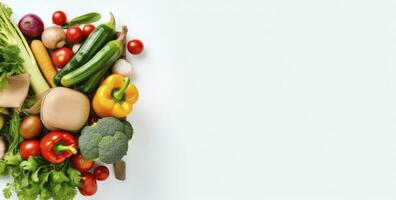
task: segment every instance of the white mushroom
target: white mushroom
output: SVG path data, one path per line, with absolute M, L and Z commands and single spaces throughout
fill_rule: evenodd
M 49 49 L 54 49 L 63 47 L 66 43 L 66 35 L 63 29 L 57 26 L 51 26 L 53 27 L 46 28 L 42 34 L 42 41 L 44 45 L 45 46 Z

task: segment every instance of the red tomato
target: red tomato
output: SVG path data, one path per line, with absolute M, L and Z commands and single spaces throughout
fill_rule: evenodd
M 80 27 L 76 26 L 72 26 L 70 27 L 69 27 L 66 33 L 66 37 L 68 40 L 69 41 L 76 44 L 80 43 L 84 40 L 84 36 L 83 32 Z
M 109 176 L 109 171 L 107 167 L 105 166 L 99 166 L 95 168 L 94 172 L 94 176 L 96 179 L 97 180 L 101 181 L 106 180 Z
M 78 153 L 72 157 L 72 161 L 73 167 L 82 172 L 87 172 L 94 166 L 95 162 L 88 160 L 85 159 L 81 154 L 82 153 Z
M 30 140 L 24 140 L 20 145 L 20 152 L 22 159 L 26 160 L 31 156 L 38 156 L 41 154 L 40 149 L 40 141 L 38 140 L 32 139 L 28 139 Z
M 57 10 L 59 11 L 54 12 L 52 16 L 53 23 L 57 25 L 64 25 L 62 24 L 66 23 L 67 19 L 66 15 L 63 11 Z
M 139 54 L 143 51 L 144 47 L 143 43 L 141 43 L 143 42 L 137 39 L 136 39 L 129 41 L 127 44 L 127 48 L 130 53 L 135 55 Z
M 52 55 L 52 61 L 54 65 L 58 68 L 63 68 L 73 56 L 74 55 L 73 51 L 69 48 L 65 47 L 61 47 L 63 48 L 57 49 L 55 50 Z
M 81 31 L 83 31 L 83 35 L 86 37 L 87 37 L 94 31 L 95 27 L 95 26 L 91 24 L 87 24 L 83 26 L 83 30 Z
M 81 177 L 82 185 L 79 189 L 80 193 L 85 196 L 90 196 L 96 193 L 97 189 L 97 183 L 94 176 L 90 173 L 85 173 L 85 172 L 81 174 Z

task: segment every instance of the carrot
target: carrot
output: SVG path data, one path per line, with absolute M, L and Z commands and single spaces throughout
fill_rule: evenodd
M 51 86 L 52 87 L 56 87 L 55 83 L 54 82 L 54 78 L 57 72 L 47 51 L 45 47 L 41 41 L 39 40 L 33 40 L 31 43 L 31 49 L 36 60 L 43 74 L 47 81 Z

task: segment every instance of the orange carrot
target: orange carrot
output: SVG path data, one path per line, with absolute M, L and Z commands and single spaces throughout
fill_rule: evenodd
M 43 74 L 47 81 L 51 86 L 52 87 L 56 87 L 55 83 L 54 82 L 54 78 L 57 72 L 47 51 L 47 50 L 43 44 L 40 40 L 33 40 L 31 44 L 31 49 L 37 62 Z

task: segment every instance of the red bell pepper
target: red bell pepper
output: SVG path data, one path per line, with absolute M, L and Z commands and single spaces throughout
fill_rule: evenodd
M 52 131 L 46 135 L 41 139 L 40 144 L 40 148 L 42 156 L 48 161 L 56 164 L 61 163 L 67 159 L 67 158 L 72 156 L 72 155 L 77 153 L 77 142 L 76 138 L 72 135 L 66 132 L 56 131 Z

